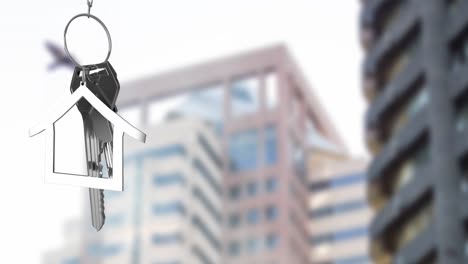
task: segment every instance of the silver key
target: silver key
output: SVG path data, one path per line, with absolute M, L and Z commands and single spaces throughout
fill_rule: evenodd
M 87 154 L 88 168 L 88 174 L 92 177 L 102 177 L 101 155 L 103 150 L 102 150 L 100 141 L 97 137 L 93 128 L 92 121 L 89 117 L 84 120 L 85 130 L 85 138 Z M 93 227 L 98 231 L 101 229 L 105 222 L 104 192 L 100 189 L 96 189 L 90 188 L 89 191 L 91 214 L 91 218 Z

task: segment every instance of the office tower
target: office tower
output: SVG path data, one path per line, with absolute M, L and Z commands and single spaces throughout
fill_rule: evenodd
M 310 248 L 308 229 L 308 194 L 307 155 L 309 140 L 343 151 L 342 142 L 307 82 L 285 47 L 277 45 L 129 82 L 123 83 L 118 100 L 119 114 L 147 133 L 148 142 L 143 145 L 127 142 L 125 146 L 125 193 L 106 192 L 106 224 L 98 234 L 86 224 L 81 246 L 80 263 L 191 263 L 231 264 L 245 263 L 308 264 Z M 197 161 L 178 147 L 171 146 L 171 141 L 195 147 L 189 152 L 204 156 Z M 184 168 L 181 177 L 164 169 L 177 163 Z M 202 181 L 202 195 L 188 187 L 191 181 Z M 191 216 L 199 210 L 202 222 Z M 171 156 L 174 162 L 167 163 L 165 156 Z M 156 180 L 160 168 L 163 178 Z M 191 201 L 190 206 L 176 201 Z M 85 224 L 90 215 L 84 215 Z M 200 238 L 191 237 L 198 232 Z M 153 227 L 156 222 L 160 228 Z
M 306 139 L 309 134 L 340 147 L 341 142 L 319 102 L 284 46 L 274 46 L 170 72 L 123 84 L 118 104 L 122 114 L 143 127 L 150 127 L 172 117 L 184 116 L 203 119 L 215 129 L 222 146 L 223 174 L 222 178 L 223 200 L 223 259 L 221 263 L 293 263 L 302 264 L 309 263 L 309 239 L 306 228 L 308 220 L 306 157 Z M 186 130 L 185 135 L 189 136 L 194 132 Z M 150 133 L 148 137 L 157 136 Z
M 366 176 L 365 171 L 367 163 L 364 159 L 353 159 L 341 151 L 334 149 L 312 146 L 309 152 L 309 219 L 309 230 L 311 237 L 311 263 L 331 263 L 342 264 L 357 263 L 361 264 L 370 263 L 368 248 L 368 228 L 372 215 L 366 196 Z
M 468 80 L 467 76 L 468 40 L 468 0 L 408 0 L 404 1 L 370 0 L 363 1 L 361 21 L 362 42 L 367 54 L 363 66 L 363 88 L 369 104 L 366 116 L 367 143 L 374 157 L 368 170 L 369 185 L 368 192 L 370 202 L 377 212 L 370 229 L 373 260 L 377 263 L 467 263 L 468 211 L 467 171 L 466 160 L 468 152 L 467 139 L 468 110 L 467 96 Z

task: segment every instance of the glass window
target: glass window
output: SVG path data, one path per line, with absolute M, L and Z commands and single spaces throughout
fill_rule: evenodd
M 188 94 L 180 94 L 164 98 L 158 99 L 148 104 L 148 122 L 150 125 L 157 124 L 155 125 L 161 124 L 170 119 L 171 119 L 171 116 L 175 116 L 178 108 L 180 108 L 183 103 L 188 99 Z
M 230 167 L 232 171 L 237 172 L 245 171 L 254 169 L 258 167 L 258 163 L 257 159 L 258 155 L 258 139 L 256 130 L 247 130 L 249 131 L 240 132 L 232 135 L 229 144 L 229 149 Z
M 229 223 L 230 227 L 231 227 L 235 228 L 239 226 L 240 224 L 241 219 L 239 214 L 237 213 L 232 213 L 229 217 Z
M 305 152 L 303 148 L 296 142 L 292 139 L 291 138 L 290 145 L 290 153 L 291 157 L 290 160 L 296 176 L 300 178 L 301 182 L 305 185 L 307 185 L 306 165 L 305 156 Z
M 159 159 L 163 159 L 172 157 L 177 156 L 182 156 L 186 154 L 184 146 L 183 146 L 179 144 L 174 144 L 172 145 L 168 145 L 163 147 L 157 148 L 148 149 L 140 153 L 136 154 L 137 158 L 146 157 L 154 158 Z
M 267 207 L 265 211 L 266 219 L 272 221 L 272 220 L 276 220 L 278 217 L 278 208 L 276 206 L 272 205 L 271 205 Z
M 260 214 L 258 210 L 256 209 L 250 209 L 247 213 L 247 222 L 250 224 L 255 224 L 259 222 L 260 218 Z
M 269 233 L 266 237 L 266 239 L 265 244 L 267 249 L 274 249 L 278 247 L 279 243 L 279 238 L 277 234 L 273 233 Z
M 390 189 L 393 194 L 402 188 L 413 179 L 416 173 L 420 167 L 424 166 L 429 163 L 430 155 L 428 145 L 423 145 L 415 150 L 409 158 L 405 160 L 396 168 L 393 181 Z
M 80 264 L 80 258 L 76 256 L 74 257 L 70 257 L 66 259 L 61 263 L 63 264 Z
M 160 124 L 168 120 L 183 117 L 191 117 L 198 118 L 212 125 L 217 132 L 221 133 L 223 126 L 223 117 L 224 109 L 223 105 L 224 101 L 223 89 L 222 85 L 217 84 L 203 88 L 197 88 L 188 93 L 179 94 L 151 102 L 148 106 L 148 120 L 150 124 Z
M 331 206 L 327 206 L 314 209 L 309 212 L 309 216 L 312 218 L 318 218 L 331 215 L 334 214 L 339 214 L 361 209 L 368 207 L 367 202 L 368 201 L 359 199 L 357 200 L 353 200 L 340 203 Z
M 267 192 L 273 192 L 277 190 L 278 186 L 278 181 L 276 177 L 272 177 L 268 179 L 267 179 L 265 184 L 265 188 Z
M 396 133 L 403 127 L 423 109 L 429 100 L 427 89 L 423 86 L 417 91 L 418 92 L 409 98 L 409 99 L 397 114 L 394 118 L 390 124 L 390 132 L 392 135 Z
M 173 185 L 184 185 L 185 183 L 184 177 L 180 173 L 176 172 L 171 172 L 173 173 L 157 174 L 153 177 L 153 182 L 156 187 L 165 187 Z
M 251 113 L 257 112 L 259 108 L 259 82 L 258 77 L 255 76 L 233 81 L 230 88 L 231 102 L 231 111 L 233 116 L 239 116 Z
M 394 245 L 397 251 L 404 246 L 410 241 L 411 241 L 421 232 L 428 226 L 432 219 L 432 208 L 430 199 L 426 199 L 424 204 L 412 212 L 398 230 L 394 234 Z
M 233 186 L 231 186 L 229 190 L 229 196 L 231 200 L 238 200 L 240 198 L 241 194 L 241 187 L 237 185 Z
M 277 139 L 278 141 L 277 135 L 277 131 L 275 126 L 268 126 L 265 130 L 265 163 L 268 165 L 272 165 L 277 163 L 278 158 Z
M 402 47 L 399 51 L 399 53 L 393 55 L 387 62 L 383 67 L 383 69 L 380 80 L 383 87 L 389 85 L 394 78 L 402 71 L 406 68 L 409 63 L 419 49 L 420 37 L 418 29 L 412 31 L 411 37 L 402 43 Z M 388 89 L 386 87 L 382 89 Z
M 314 236 L 312 236 L 311 241 L 312 245 L 317 245 L 325 243 L 336 242 L 341 242 L 346 241 L 360 237 L 363 237 L 368 235 L 368 228 L 364 226 L 365 227 L 357 227 L 346 229 L 345 229 L 330 233 L 326 233 Z
M 256 195 L 258 192 L 258 186 L 257 182 L 250 182 L 247 186 L 247 194 L 252 197 Z
M 183 242 L 183 237 L 181 233 L 176 232 L 176 233 L 157 234 L 153 234 L 152 239 L 153 244 L 158 245 L 173 244 Z
M 334 264 L 366 264 L 371 263 L 369 257 L 365 255 L 357 255 L 355 256 L 347 257 L 336 259 L 334 262 Z
M 184 215 L 186 211 L 184 205 L 179 201 L 173 201 L 169 202 L 156 204 L 153 205 L 153 214 L 156 216 L 160 216 L 172 214 L 177 214 Z
M 119 244 L 115 244 L 91 243 L 90 245 L 89 243 L 88 251 L 89 255 L 94 256 L 98 256 L 107 257 L 119 255 L 123 250 L 124 249 L 123 245 Z
M 335 179 L 314 182 L 309 185 L 309 191 L 316 192 L 322 191 L 331 188 L 338 188 L 352 185 L 356 184 L 363 183 L 366 181 L 366 177 L 364 173 L 355 173 L 357 174 L 352 174 L 334 178 Z
M 249 253 L 254 253 L 258 252 L 260 248 L 260 244 L 258 240 L 258 239 L 252 237 L 247 240 L 247 249 Z
M 231 256 L 238 256 L 240 253 L 240 248 L 241 250 L 240 243 L 237 241 L 231 241 L 229 244 L 228 249 L 230 257 Z
M 266 103 L 267 109 L 272 109 L 276 107 L 278 103 L 278 80 L 277 75 L 275 72 L 271 72 L 267 74 L 265 81 L 265 85 L 266 91 L 265 90 L 266 99 Z
M 109 214 L 111 215 L 106 215 L 105 222 L 107 226 L 119 226 L 123 224 L 124 220 L 124 215 L 122 214 Z

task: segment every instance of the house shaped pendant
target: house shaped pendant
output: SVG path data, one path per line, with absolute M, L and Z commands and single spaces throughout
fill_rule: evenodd
M 144 143 L 146 139 L 146 135 L 110 109 L 85 86 L 80 86 L 75 92 L 60 101 L 57 105 L 42 122 L 33 127 L 29 131 L 29 136 L 32 137 L 44 131 L 46 136 L 45 182 L 50 183 L 70 185 L 99 189 L 119 191 L 123 191 L 123 136 L 126 134 L 139 141 Z M 57 152 L 57 140 L 59 136 L 60 129 L 57 129 L 58 122 L 71 111 L 80 100 L 85 100 L 108 121 L 113 125 L 113 145 L 112 158 L 113 162 L 112 171 L 112 177 L 107 178 L 95 177 L 81 173 L 71 173 L 59 168 L 57 161 L 66 159 L 66 157 L 59 157 L 63 154 Z

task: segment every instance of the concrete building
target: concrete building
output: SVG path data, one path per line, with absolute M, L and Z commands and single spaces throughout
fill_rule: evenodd
M 467 129 L 468 54 L 468 1 L 460 0 L 371 0 L 363 1 L 361 21 L 362 43 L 367 53 L 363 68 L 363 89 L 369 103 L 366 119 L 367 143 L 374 157 L 368 170 L 369 186 L 369 200 L 378 212 L 370 228 L 373 260 L 377 263 L 467 263 L 468 211 L 467 171 L 466 160 L 468 152 Z
M 368 228 L 372 214 L 366 198 L 366 179 L 365 170 L 368 163 L 364 160 L 352 159 L 343 152 L 338 152 L 334 150 L 314 147 L 309 151 L 309 175 L 310 179 L 309 190 L 309 229 L 311 241 L 310 263 L 359 264 L 371 263 L 368 250 Z

